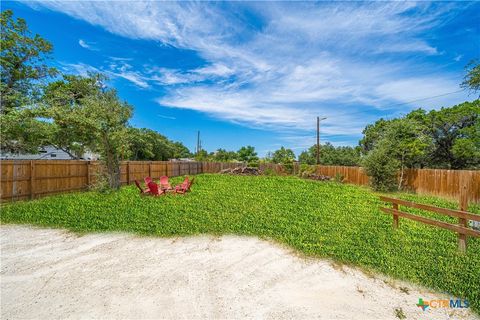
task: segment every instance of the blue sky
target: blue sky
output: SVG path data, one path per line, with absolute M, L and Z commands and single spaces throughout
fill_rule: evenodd
M 391 118 L 421 107 L 428 109 L 449 106 L 475 98 L 464 91 L 459 92 L 465 66 L 471 59 L 480 57 L 479 28 L 480 2 L 214 2 L 163 2 L 117 1 L 113 2 L 45 1 L 41 2 L 2 2 L 2 10 L 12 8 L 16 15 L 26 19 L 31 29 L 54 44 L 54 59 L 50 62 L 66 73 L 84 74 L 88 71 L 100 71 L 109 75 L 120 96 L 135 107 L 132 125 L 154 129 L 174 140 L 181 141 L 193 151 L 196 141 L 196 131 L 200 129 L 204 148 L 210 151 L 220 148 L 235 150 L 246 144 L 255 146 L 261 156 L 282 146 L 291 147 L 297 154 L 315 142 L 316 115 L 327 117 L 321 128 L 321 139 L 337 145 L 357 145 L 363 127 L 381 117 Z M 417 100 L 440 95 L 434 99 Z

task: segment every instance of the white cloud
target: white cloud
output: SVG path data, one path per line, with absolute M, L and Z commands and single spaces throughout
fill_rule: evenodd
M 459 11 L 452 10 L 454 3 L 435 4 L 420 2 L 393 2 L 359 3 L 355 2 L 307 3 L 270 2 L 266 3 L 140 2 L 67 2 L 49 1 L 30 5 L 46 7 L 102 27 L 113 33 L 133 39 L 155 40 L 174 47 L 196 51 L 206 62 L 205 66 L 188 70 L 170 69 L 159 66 L 146 66 L 142 69 L 134 68 L 123 60 L 116 60 L 107 68 L 110 74 L 127 80 L 142 88 L 148 88 L 158 85 L 167 86 L 167 93 L 156 101 L 163 106 L 188 109 L 204 112 L 218 118 L 251 126 L 282 130 L 298 129 L 311 130 L 316 115 L 326 115 L 329 119 L 324 125 L 325 135 L 349 136 L 360 133 L 362 128 L 378 114 L 365 112 L 366 106 L 379 112 L 397 112 L 419 106 L 409 101 L 458 90 L 458 75 L 437 72 L 433 67 L 419 63 L 415 58 L 439 54 L 437 49 L 423 33 L 441 26 Z M 419 104 L 430 107 L 455 103 L 467 97 L 463 92 Z M 240 18 L 242 9 L 256 13 L 259 26 L 253 28 Z M 391 54 L 415 57 L 392 60 Z M 400 107 L 390 107 L 400 103 L 408 103 Z
M 80 46 L 86 49 L 93 51 L 98 51 L 98 50 L 95 46 L 94 48 L 94 43 L 89 43 L 82 39 L 81 40 L 80 38 L 78 42 Z

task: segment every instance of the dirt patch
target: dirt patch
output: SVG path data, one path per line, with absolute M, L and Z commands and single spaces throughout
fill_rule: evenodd
M 456 310 L 448 309 L 431 309 L 424 312 L 416 306 L 419 296 L 425 300 L 445 298 L 445 296 L 399 282 L 396 288 L 386 284 L 383 280 L 368 276 L 354 268 L 344 267 L 339 271 L 328 261 L 305 259 L 289 254 L 288 250 L 256 238 L 229 236 L 220 237 L 148 238 L 122 234 L 93 234 L 78 236 L 65 231 L 14 226 L 1 226 L 1 319 L 33 318 L 128 318 L 132 319 L 161 318 L 277 318 L 330 319 L 397 319 L 399 313 L 409 319 L 423 319 L 476 318 L 467 310 Z

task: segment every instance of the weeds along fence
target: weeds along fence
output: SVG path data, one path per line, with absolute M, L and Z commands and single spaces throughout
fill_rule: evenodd
M 421 194 L 432 195 L 454 200 L 458 200 L 464 192 L 469 202 L 480 203 L 480 170 L 455 170 L 433 169 L 408 169 L 404 171 L 403 186 L 405 190 Z M 361 167 L 331 166 L 316 166 L 316 173 L 332 177 L 341 176 L 346 184 L 347 183 L 366 186 L 369 185 L 369 178 Z M 278 164 L 260 164 L 262 170 L 270 170 L 277 174 L 299 173 L 299 166 L 297 163 L 290 169 Z
M 84 190 L 95 183 L 102 167 L 98 161 L 65 160 L 1 160 L 0 165 L 1 179 L 0 200 L 4 202 L 38 198 L 44 196 L 61 193 Z M 147 176 L 157 179 L 161 176 L 166 175 L 170 177 L 203 173 L 217 173 L 223 169 L 236 167 L 244 165 L 240 163 L 196 162 L 141 161 L 126 161 L 121 163 L 121 184 L 132 184 L 135 179 L 141 181 Z

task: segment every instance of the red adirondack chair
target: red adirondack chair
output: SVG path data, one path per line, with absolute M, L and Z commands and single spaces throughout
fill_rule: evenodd
M 163 190 L 159 189 L 158 185 L 154 182 L 152 181 L 148 183 L 149 193 L 151 195 L 155 196 L 159 196 L 165 193 Z
M 135 184 L 140 191 L 140 194 L 143 195 L 147 194 L 149 193 L 149 189 L 148 188 L 144 189 L 141 187 L 140 183 L 136 180 L 135 179 Z
M 160 188 L 165 191 L 165 190 L 169 190 L 173 189 L 170 183 L 169 182 L 168 176 L 164 176 L 160 177 Z
M 193 183 L 195 178 L 192 178 L 192 180 L 189 180 L 188 175 L 183 182 L 175 187 L 175 193 L 178 193 L 183 194 L 191 190 L 190 189 L 190 188 Z
M 151 177 L 145 177 L 144 180 L 145 183 L 148 187 L 148 183 L 152 182 L 153 181 Z

